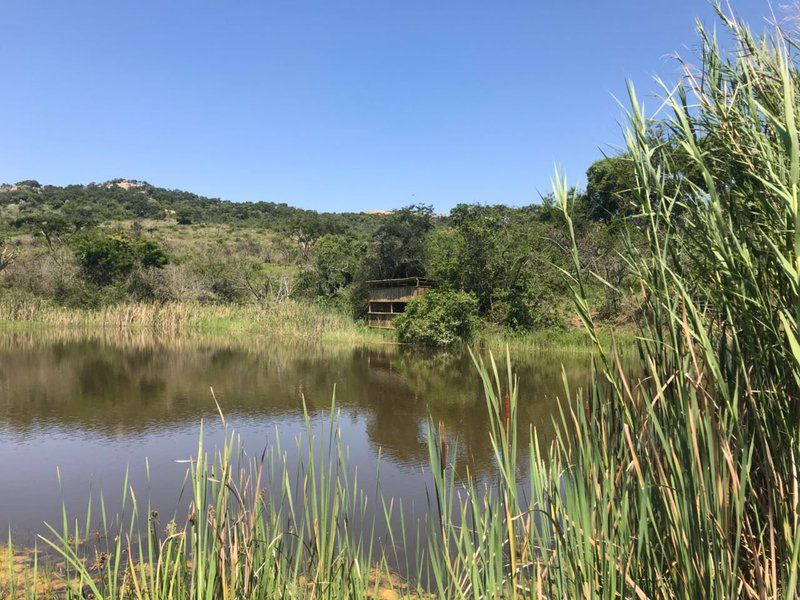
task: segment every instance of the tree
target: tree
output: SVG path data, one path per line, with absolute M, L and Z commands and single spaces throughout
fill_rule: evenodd
M 448 287 L 459 290 L 464 284 L 463 272 L 462 253 L 466 243 L 462 233 L 458 228 L 450 226 L 435 227 L 429 234 L 424 248 L 425 269 L 428 277 L 436 281 L 440 287 Z
M 334 233 L 336 229 L 332 222 L 327 219 L 323 219 L 319 214 L 308 212 L 310 213 L 302 213 L 291 221 L 288 228 L 290 238 L 296 243 L 299 253 L 300 260 L 307 260 L 311 254 L 312 248 L 318 239 L 327 234 Z
M 374 256 L 371 270 L 374 277 L 382 279 L 393 278 L 400 278 L 425 275 L 424 250 L 426 234 L 431 230 L 434 224 L 433 208 L 428 205 L 411 205 L 390 214 L 375 233 L 373 246 Z
M 52 250 L 54 245 L 58 242 L 61 236 L 70 231 L 70 226 L 64 216 L 57 212 L 50 211 L 28 214 L 13 220 L 11 226 L 17 228 L 31 230 L 34 234 L 41 235 L 44 239 L 49 249 Z
M 585 194 L 579 195 L 574 207 L 576 226 L 581 227 L 580 219 L 609 223 L 616 218 L 629 216 L 639 209 L 638 200 L 640 193 L 635 164 L 628 152 L 617 156 L 604 158 L 593 163 L 587 170 L 587 185 Z M 647 158 L 653 166 L 663 172 L 664 192 L 683 201 L 689 199 L 693 185 L 703 185 L 703 177 L 697 166 L 688 158 L 671 128 L 656 122 L 645 134 L 654 150 Z M 697 142 L 699 148 L 705 151 L 708 141 L 700 137 Z M 654 206 L 660 201 L 655 193 L 651 193 L 650 201 Z M 682 212 L 679 202 L 672 210 Z
M 628 157 L 621 156 L 604 158 L 593 163 L 587 170 L 587 185 L 585 197 L 586 217 L 596 221 L 608 222 L 617 217 L 627 215 L 635 208 L 636 197 L 634 191 L 636 187 L 636 176 L 633 161 Z
M 355 314 L 361 313 L 365 304 L 364 294 L 363 259 L 366 244 L 349 236 L 328 234 L 321 237 L 315 244 L 307 266 L 303 268 L 297 277 L 294 290 L 297 295 L 307 297 L 324 299 L 349 310 Z
M 320 290 L 323 295 L 333 295 L 353 282 L 360 269 L 359 258 L 361 254 L 355 242 L 346 236 L 338 235 L 326 235 L 319 239 L 315 246 L 313 259 L 314 267 L 319 279 Z
M 181 225 L 190 225 L 197 220 L 194 210 L 190 207 L 186 206 L 182 206 L 176 210 L 176 214 L 175 214 L 177 223 Z
M 133 242 L 135 253 L 139 262 L 143 267 L 162 268 L 168 264 L 169 260 L 165 250 L 158 242 L 146 239 L 141 239 Z

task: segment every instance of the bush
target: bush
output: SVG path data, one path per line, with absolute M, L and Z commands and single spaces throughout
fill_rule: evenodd
M 88 280 L 98 285 L 108 285 L 127 276 L 137 267 L 146 267 L 161 268 L 168 263 L 168 257 L 162 246 L 151 240 L 135 240 L 123 235 L 110 236 L 97 232 L 91 232 L 81 236 L 74 242 L 74 249 L 82 270 Z
M 449 346 L 457 342 L 469 342 L 472 338 L 477 322 L 477 300 L 473 294 L 446 290 L 430 290 L 425 294 L 414 299 L 408 305 L 405 312 L 396 318 L 395 323 L 399 339 L 404 342 L 437 347 Z
M 142 267 L 160 269 L 167 265 L 169 261 L 168 255 L 163 247 L 158 242 L 151 240 L 137 240 L 134 244 L 134 248 L 138 259 Z

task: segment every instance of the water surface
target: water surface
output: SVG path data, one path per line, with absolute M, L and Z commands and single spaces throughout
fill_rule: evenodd
M 220 442 L 222 427 L 211 392 L 212 388 L 229 424 L 241 435 L 244 446 L 254 455 L 273 445 L 278 435 L 290 462 L 295 460 L 293 439 L 304 434 L 303 403 L 315 424 L 327 421 L 335 388 L 343 439 L 364 490 L 375 489 L 378 460 L 382 493 L 420 504 L 425 503 L 428 422 L 443 423 L 460 471 L 481 474 L 492 470 L 485 403 L 479 378 L 467 352 L 437 353 L 395 346 L 352 347 L 289 343 L 251 336 L 240 339 L 195 337 L 159 341 L 151 336 L 68 332 L 0 332 L 0 526 L 10 526 L 17 538 L 32 539 L 45 521 L 60 522 L 62 500 L 76 517 L 84 511 L 89 497 L 102 493 L 107 507 L 118 504 L 126 471 L 138 493 L 163 512 L 176 510 L 186 465 L 175 461 L 195 456 L 201 420 L 211 444 Z M 552 435 L 551 423 L 558 397 L 563 397 L 562 366 L 573 387 L 586 382 L 589 358 L 586 353 L 533 350 L 512 354 L 520 385 L 520 426 L 526 437 L 532 425 L 545 444 Z

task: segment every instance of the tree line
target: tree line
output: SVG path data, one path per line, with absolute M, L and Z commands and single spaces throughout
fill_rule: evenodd
M 368 280 L 418 276 L 434 279 L 441 300 L 468 312 L 463 318 L 517 331 L 563 326 L 570 321 L 570 304 L 564 273 L 572 268 L 565 222 L 550 195 L 528 206 L 459 204 L 446 215 L 437 215 L 430 205 L 412 205 L 384 214 L 350 213 L 319 213 L 266 202 L 229 202 L 127 180 L 85 185 L 45 186 L 30 180 L 0 187 L 0 236 L 4 240 L 5 272 L 0 281 L 4 294 L 24 294 L 72 306 L 95 306 L 125 301 L 195 300 L 202 302 L 268 302 L 280 297 L 292 296 L 345 311 L 357 319 L 365 316 Z M 574 190 L 574 220 L 585 268 L 601 275 L 592 290 L 599 296 L 600 318 L 625 319 L 621 221 L 627 217 L 634 172 L 626 155 L 600 159 L 588 168 L 586 190 Z M 221 232 L 212 242 L 202 237 L 210 230 Z M 201 247 L 189 245 L 191 239 L 200 240 Z

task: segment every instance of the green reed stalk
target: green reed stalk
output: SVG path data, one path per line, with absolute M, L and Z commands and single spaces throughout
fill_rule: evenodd
M 71 527 L 65 506 L 61 532 L 51 527 L 46 542 L 65 562 L 65 579 L 75 581 L 68 590 L 68 598 L 80 597 L 82 588 L 98 598 L 273 598 L 282 597 L 365 598 L 389 580 L 388 563 L 375 554 L 373 521 L 371 528 L 366 516 L 366 496 L 359 491 L 357 478 L 351 478 L 338 427 L 338 412 L 333 404 L 326 429 L 318 432 L 306 412 L 306 438 L 298 443 L 298 452 L 306 452 L 295 474 L 290 473 L 280 449 L 256 459 L 247 456 L 234 433 L 225 430 L 224 444 L 211 457 L 205 449 L 202 427 L 197 455 L 189 469 L 187 483 L 191 491 L 191 505 L 182 525 L 176 515 L 165 524 L 157 511 L 148 505 L 147 514 L 140 513 L 135 494 L 127 486 L 121 514 L 110 522 L 101 499 L 100 535 L 90 536 L 95 517 L 89 504 L 84 525 Z
M 665 102 L 675 116 L 657 125 L 646 119 L 632 90 L 628 152 L 636 172 L 637 211 L 630 221 L 627 254 L 632 287 L 641 291 L 643 320 L 639 352 L 644 373 L 634 380 L 623 371 L 615 353 L 603 354 L 585 418 L 577 411 L 572 414 L 574 436 L 561 437 L 556 455 L 574 468 L 563 493 L 546 497 L 565 543 L 556 535 L 554 555 L 568 560 L 570 578 L 545 581 L 545 589 L 607 597 L 617 593 L 642 597 L 794 597 L 797 583 L 798 505 L 798 349 L 796 343 L 798 295 L 797 210 L 797 62 L 788 49 L 796 43 L 788 36 L 756 41 L 741 24 L 723 15 L 739 51 L 729 59 L 701 28 L 703 66 L 686 70 L 686 84 L 668 92 Z M 588 330 L 595 328 L 580 284 L 576 304 Z M 570 204 L 564 184 L 555 188 L 567 222 Z
M 556 442 L 545 457 L 532 432 L 527 494 L 516 486 L 516 445 L 499 409 L 503 395 L 495 364 L 477 366 L 483 380 L 499 479 L 490 490 L 468 480 L 454 509 L 452 479 L 441 478 L 437 443 L 429 443 L 442 542 L 433 548 L 437 587 L 440 597 L 649 598 L 792 598 L 797 592 L 799 536 L 797 463 L 800 458 L 800 345 L 798 341 L 800 270 L 798 188 L 798 74 L 795 39 L 785 36 L 756 41 L 740 23 L 722 15 L 739 49 L 729 59 L 701 28 L 703 66 L 686 70 L 686 85 L 669 91 L 665 102 L 675 116 L 656 124 L 645 118 L 632 90 L 628 152 L 636 171 L 635 196 L 639 204 L 629 222 L 626 257 L 630 273 L 628 285 L 641 295 L 642 322 L 638 350 L 642 371 L 633 376 L 624 369 L 618 350 L 601 345 L 585 290 L 577 249 L 573 251 L 575 271 L 571 273 L 578 312 L 597 347 L 597 369 L 588 390 L 567 395 Z M 567 184 L 559 177 L 554 188 L 569 231 L 573 232 Z

